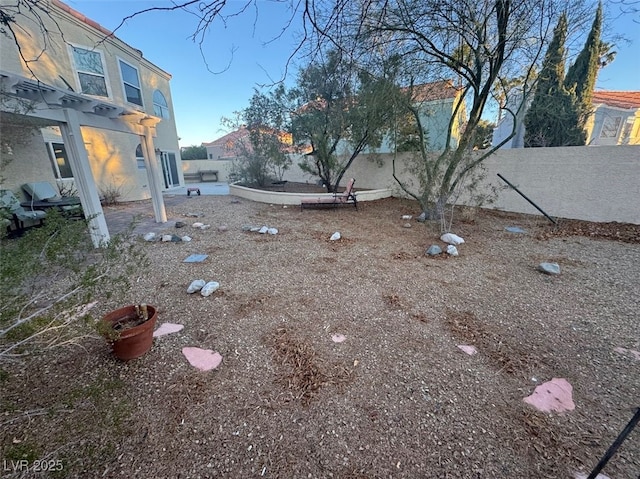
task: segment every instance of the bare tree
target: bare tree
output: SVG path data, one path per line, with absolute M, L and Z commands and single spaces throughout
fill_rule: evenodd
M 493 0 L 445 2 L 437 0 L 362 0 L 355 2 L 337 1 L 324 3 L 324 9 L 317 4 L 306 12 L 317 33 L 317 40 L 331 43 L 358 58 L 366 58 L 391 50 L 402 55 L 405 61 L 405 81 L 408 86 L 441 80 L 452 80 L 460 88 L 464 102 L 457 102 L 451 113 L 448 138 L 444 150 L 433 152 L 425 140 L 415 155 L 414 181 L 411 185 L 402 181 L 394 170 L 394 178 L 404 192 L 418 201 L 425 212 L 440 217 L 444 207 L 472 171 L 515 134 L 516 117 L 527 102 L 534 84 L 535 72 L 551 30 L 561 12 L 568 9 L 570 18 L 582 18 L 586 7 L 581 1 L 571 2 L 552 0 Z M 473 151 L 478 124 L 495 92 L 501 90 L 505 96 L 506 113 L 513 116 L 514 129 L 500 144 L 479 152 Z M 409 102 L 408 108 L 426 139 L 428 135 L 419 108 Z M 516 92 L 498 88 L 516 77 L 523 78 Z M 465 116 L 466 126 L 456 136 L 454 126 L 461 113 Z

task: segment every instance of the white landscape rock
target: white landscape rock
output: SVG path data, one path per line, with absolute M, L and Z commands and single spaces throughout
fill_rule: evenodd
M 156 234 L 157 233 L 151 232 L 144 234 L 143 239 L 146 241 L 154 241 L 156 238 Z
M 341 235 L 340 232 L 334 232 L 330 238 L 330 241 L 335 241 L 341 239 Z
M 267 233 L 269 229 L 267 226 L 262 226 L 258 231 L 258 233 L 263 234 Z
M 182 236 L 181 239 L 184 242 L 189 242 L 193 239 L 191 237 L 184 235 L 186 236 Z
M 204 285 L 200 291 L 200 294 L 205 297 L 209 296 L 214 293 L 217 289 L 219 289 L 220 284 L 219 283 L 214 281 L 210 281 Z
M 191 282 L 187 289 L 187 293 L 191 294 L 201 290 L 205 285 L 206 283 L 204 280 L 200 279 Z
M 560 273 L 560 266 L 556 263 L 552 263 L 544 262 L 539 264 L 538 269 L 541 272 L 551 275 L 559 275 Z
M 196 228 L 200 228 L 205 225 L 204 224 L 200 222 L 194 222 L 192 225 L 192 227 Z
M 278 229 L 274 228 L 268 228 L 267 231 L 267 233 L 271 235 L 275 235 L 278 234 Z
M 456 246 L 464 243 L 465 242 L 463 238 L 452 233 L 444 233 L 440 238 L 443 242 Z
M 458 348 L 464 352 L 469 355 L 476 355 L 478 352 L 476 347 L 472 345 L 457 345 Z
M 448 245 L 446 252 L 450 255 L 453 256 L 458 256 L 459 254 L 458 250 L 457 250 L 456 246 L 452 245 Z

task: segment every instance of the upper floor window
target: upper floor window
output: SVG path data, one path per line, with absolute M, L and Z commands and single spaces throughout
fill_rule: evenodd
M 159 90 L 155 90 L 153 95 L 154 113 L 157 116 L 163 118 L 170 118 L 170 116 L 167 102 L 163 94 Z
M 137 68 L 119 59 L 119 63 L 125 95 L 127 102 L 143 106 L 142 98 L 141 85 Z
M 93 50 L 85 49 L 80 47 L 72 46 L 73 58 L 82 93 L 98 96 L 108 97 L 107 83 L 105 77 L 105 70 L 101 52 Z
M 612 117 L 607 115 L 604 119 L 602 128 L 600 136 L 602 138 L 617 138 L 619 129 L 621 124 L 622 118 L 619 116 Z

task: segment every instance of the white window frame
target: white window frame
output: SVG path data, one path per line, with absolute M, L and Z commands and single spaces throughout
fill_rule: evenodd
M 623 123 L 622 119 L 622 115 L 616 115 L 606 114 L 603 119 L 600 135 L 600 139 L 612 139 L 616 140 L 619 138 L 620 134 L 621 127 Z M 607 128 L 610 124 L 612 126 L 616 126 L 616 129 L 611 128 Z M 617 125 L 614 124 L 617 122 Z
M 70 43 L 68 47 L 68 51 L 75 78 L 77 88 L 79 93 L 96 98 L 107 98 L 111 99 L 113 97 L 104 53 L 103 51 L 95 48 L 80 44 Z M 74 52 L 74 48 L 80 49 L 99 54 L 103 71 L 102 77 L 104 78 L 107 93 L 106 97 L 89 93 L 83 92 L 82 84 L 81 82 L 79 73 L 98 76 L 100 76 L 93 72 L 86 72 L 79 69 L 76 63 Z
M 146 165 L 144 159 L 143 153 L 142 152 L 142 148 L 141 144 L 138 144 L 135 152 L 137 169 L 140 170 L 146 170 Z M 140 147 L 140 150 L 141 156 L 138 156 L 138 147 Z
M 46 143 L 48 152 L 53 169 L 56 180 L 73 180 L 74 178 L 73 173 L 69 164 L 69 160 L 65 145 L 62 141 L 47 141 Z M 58 144 L 63 146 L 64 150 L 64 158 L 70 173 L 71 173 L 71 176 L 63 177 L 60 170 L 57 159 L 53 145 Z
M 116 57 L 118 69 L 120 76 L 121 83 L 124 102 L 129 104 L 134 105 L 138 108 L 144 109 L 144 98 L 142 85 L 142 81 L 139 68 L 136 66 L 120 57 Z M 136 86 L 125 81 L 121 66 L 121 62 L 134 69 L 136 72 L 139 84 L 139 86 Z M 125 84 L 140 91 L 140 96 L 141 104 L 129 101 L 127 97 L 126 88 Z
M 154 115 L 158 116 L 164 119 L 170 119 L 171 115 L 168 103 L 166 99 L 166 95 L 159 89 L 155 89 L 152 96 L 153 103 L 154 109 Z M 155 101 L 156 92 L 161 95 L 165 103 L 165 105 L 160 104 Z M 156 109 L 157 107 L 160 111 L 160 115 L 157 114 Z

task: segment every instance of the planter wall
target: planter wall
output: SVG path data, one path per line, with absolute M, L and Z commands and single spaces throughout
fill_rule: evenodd
M 229 194 L 250 200 L 263 203 L 285 205 L 300 205 L 302 198 L 316 198 L 326 196 L 331 198 L 335 195 L 328 193 L 318 193 L 314 194 L 302 193 L 278 192 L 259 190 L 245 187 L 234 184 L 229 184 Z M 371 201 L 389 197 L 392 195 L 391 189 L 383 188 L 385 189 L 356 191 L 356 195 L 358 202 Z

